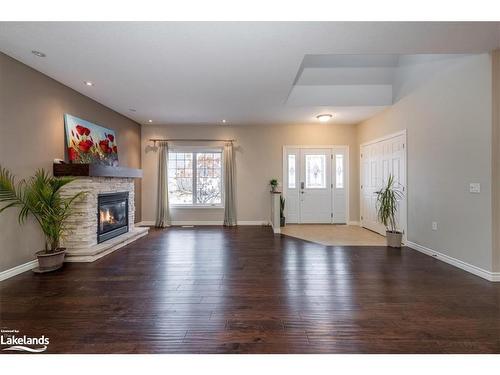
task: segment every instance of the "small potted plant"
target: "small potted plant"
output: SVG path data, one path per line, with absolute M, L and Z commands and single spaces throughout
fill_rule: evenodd
M 277 192 L 278 182 L 278 180 L 274 178 L 270 180 L 271 192 Z
M 280 197 L 280 227 L 284 227 L 285 225 L 286 220 L 284 215 L 285 205 L 285 199 L 281 194 Z
M 377 196 L 377 213 L 378 219 L 386 228 L 386 236 L 387 246 L 391 247 L 400 248 L 401 246 L 403 233 L 397 229 L 397 223 L 396 216 L 398 208 L 398 200 L 403 199 L 403 192 L 397 187 L 393 175 L 389 175 L 386 185 L 380 190 L 376 192 Z
M 61 188 L 75 179 L 68 177 L 55 178 L 51 176 L 42 169 L 36 171 L 35 175 L 26 180 L 22 180 L 16 183 L 14 176 L 7 170 L 0 166 L 0 203 L 6 204 L 0 208 L 0 213 L 11 207 L 20 207 L 18 219 L 20 225 L 24 223 L 29 215 L 33 216 L 40 227 L 45 237 L 45 249 L 36 253 L 39 265 L 35 272 L 48 272 L 58 269 L 64 264 L 65 248 L 60 247 L 60 242 L 65 230 L 66 219 L 72 214 L 73 203 L 85 193 L 80 192 L 70 197 L 61 197 Z

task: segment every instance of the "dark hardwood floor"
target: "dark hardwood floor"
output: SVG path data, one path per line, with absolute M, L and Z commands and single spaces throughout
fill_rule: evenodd
M 273 235 L 267 227 L 243 227 L 237 228 L 200 227 L 196 228 L 174 228 L 158 231 L 93 263 L 71 263 L 55 273 L 42 275 L 27 272 L 0 283 L 1 328 L 17 329 L 21 334 L 50 337 L 47 353 L 483 353 L 500 352 L 500 285 L 492 283 L 407 248 L 399 250 L 382 247 L 328 247 L 289 237 Z

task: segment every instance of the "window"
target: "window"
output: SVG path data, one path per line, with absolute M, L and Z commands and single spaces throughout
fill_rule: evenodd
M 317 155 L 305 155 L 306 169 L 306 188 L 326 188 L 325 171 L 326 158 L 324 154 Z
M 171 205 L 196 206 L 222 206 L 222 151 L 206 151 L 184 152 L 169 152 L 168 173 L 169 201 Z
M 336 169 L 336 188 L 340 188 L 340 189 L 344 188 L 344 156 L 341 154 L 337 154 L 335 155 Z
M 288 188 L 293 190 L 296 186 L 296 167 L 295 162 L 296 162 L 294 154 L 290 154 L 289 156 L 288 154 Z
M 222 202 L 222 167 L 221 152 L 212 152 L 210 153 L 204 152 L 202 153 L 195 153 L 196 157 L 196 203 L 203 205 L 220 205 Z

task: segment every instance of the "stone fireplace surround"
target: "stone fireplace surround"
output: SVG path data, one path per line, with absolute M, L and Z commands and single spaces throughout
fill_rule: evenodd
M 86 191 L 85 197 L 74 204 L 74 214 L 68 219 L 66 234 L 62 241 L 62 246 L 67 248 L 65 262 L 92 262 L 148 234 L 149 228 L 134 226 L 135 209 L 134 198 L 134 179 L 122 177 L 77 177 L 74 181 L 64 187 L 60 193 L 64 196 L 69 196 L 81 191 Z M 112 192 L 128 192 L 129 231 L 102 243 L 97 244 L 97 225 L 98 195 Z

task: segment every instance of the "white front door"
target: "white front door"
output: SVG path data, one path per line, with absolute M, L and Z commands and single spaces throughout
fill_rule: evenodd
M 300 192 L 299 199 L 300 223 L 331 223 L 333 215 L 332 204 L 331 159 L 331 149 L 301 149 L 300 152 Z
M 361 146 L 361 226 L 385 235 L 385 228 L 377 219 L 377 208 L 376 204 L 377 198 L 376 191 L 380 190 L 386 183 L 389 175 L 393 175 L 396 183 L 403 192 L 405 197 L 399 202 L 397 217 L 397 222 L 400 230 L 406 231 L 406 152 L 405 148 L 406 136 L 402 134 L 394 136 L 390 136 L 381 140 Z
M 284 159 L 284 183 L 283 190 L 286 201 L 285 207 L 286 221 L 290 223 L 347 223 L 347 193 L 348 189 L 347 158 L 347 147 L 343 146 L 324 148 L 302 148 L 290 146 L 285 148 Z

